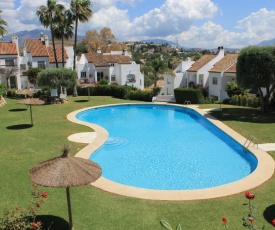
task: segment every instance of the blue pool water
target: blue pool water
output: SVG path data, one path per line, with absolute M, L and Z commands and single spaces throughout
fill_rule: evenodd
M 241 179 L 251 174 L 257 165 L 257 160 L 253 154 L 244 152 L 242 146 L 195 111 L 190 109 L 167 105 L 158 105 L 134 104 L 132 105 L 117 105 L 85 110 L 77 114 L 77 119 L 99 125 L 106 129 L 109 133 L 109 138 L 103 146 L 90 156 L 90 159 L 96 162 L 102 167 L 103 177 L 118 183 L 142 188 L 164 190 L 191 190 L 196 189 L 209 188 L 233 182 Z

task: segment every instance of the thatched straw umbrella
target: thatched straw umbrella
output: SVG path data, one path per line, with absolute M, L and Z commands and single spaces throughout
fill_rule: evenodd
M 27 94 L 28 96 L 32 97 L 34 93 L 34 91 L 28 89 L 24 89 L 22 90 L 18 90 L 17 89 L 16 94 L 21 95 L 25 95 L 25 98 Z
M 97 85 L 94 83 L 89 83 L 84 85 L 80 88 L 87 88 L 88 90 L 88 97 L 90 101 L 90 89 L 91 87 L 95 87 Z
M 39 185 L 50 187 L 65 187 L 66 189 L 68 209 L 70 228 L 73 229 L 72 217 L 70 197 L 70 192 L 69 188 L 72 186 L 80 186 L 89 184 L 97 180 L 102 174 L 102 170 L 100 166 L 96 163 L 90 160 L 77 157 L 72 157 L 68 156 L 70 149 L 66 146 L 64 146 L 62 155 L 58 157 L 53 158 L 43 162 L 31 168 L 30 173 L 30 177 L 33 182 Z
M 18 104 L 20 104 L 29 105 L 30 107 L 31 123 L 32 127 L 33 126 L 33 122 L 32 111 L 32 105 L 36 106 L 39 105 L 43 105 L 45 102 L 41 100 L 39 100 L 32 98 L 26 98 L 28 99 L 24 99 L 18 102 Z

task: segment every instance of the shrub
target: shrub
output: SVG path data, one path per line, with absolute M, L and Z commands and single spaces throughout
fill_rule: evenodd
M 180 104 L 184 104 L 185 101 L 189 101 L 193 104 L 198 104 L 202 102 L 203 102 L 203 95 L 201 90 L 200 89 L 184 88 L 178 88 L 174 90 L 174 94 L 175 96 L 176 102 Z
M 151 102 L 153 97 L 153 91 L 149 91 L 137 90 L 131 90 L 128 95 L 128 98 L 131 100 L 137 100 Z
M 0 84 L 0 96 L 5 96 L 6 94 L 6 88 L 4 84 Z

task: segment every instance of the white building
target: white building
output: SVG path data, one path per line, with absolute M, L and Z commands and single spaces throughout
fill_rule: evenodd
M 95 83 L 99 82 L 103 78 L 108 80 L 110 84 L 127 85 L 132 86 L 139 89 L 144 89 L 144 75 L 140 71 L 140 65 L 135 63 L 130 57 L 124 53 L 123 54 L 101 53 L 99 50 L 98 53 L 91 53 L 83 54 L 78 62 L 77 67 L 77 71 L 79 78 L 79 84 L 87 83 L 91 82 Z
M 175 76 L 173 76 L 170 74 L 165 74 L 163 75 L 164 79 L 164 85 L 162 89 L 161 90 L 160 94 L 165 95 L 173 95 L 174 93 L 174 89 L 179 88 L 183 88 L 188 86 L 187 81 L 187 74 L 186 70 L 190 68 L 195 62 L 196 61 L 193 61 L 189 58 L 185 59 L 187 60 L 181 62 L 175 69 L 174 72 Z
M 12 40 L 13 41 L 9 42 L 4 41 L 0 42 L 0 84 L 4 84 L 7 88 L 12 88 L 14 89 L 21 88 L 20 75 L 20 63 L 19 52 L 18 37 L 15 35 L 12 36 Z
M 223 47 L 218 47 L 218 51 L 217 54 L 213 55 L 213 54 L 203 56 L 198 60 L 188 69 L 187 70 L 187 88 L 191 84 L 199 85 L 203 87 L 208 87 L 209 83 L 209 77 L 208 79 L 209 74 L 209 70 L 213 67 L 213 65 L 224 57 L 224 51 Z
M 209 96 L 215 97 L 216 99 L 221 100 L 228 98 L 226 91 L 227 86 L 228 82 L 232 82 L 236 83 L 236 66 L 238 55 L 239 54 L 227 54 L 227 55 L 215 64 L 209 71 Z

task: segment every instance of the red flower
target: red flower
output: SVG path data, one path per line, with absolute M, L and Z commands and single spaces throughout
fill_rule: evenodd
M 248 199 L 254 199 L 255 198 L 255 194 L 249 192 L 245 192 L 245 197 Z
M 31 212 L 34 214 L 38 211 L 36 210 L 32 208 L 31 207 Z
M 228 218 L 224 217 L 220 220 L 224 223 L 227 223 L 227 219 Z
M 254 221 L 253 217 L 249 217 L 248 220 L 250 223 L 253 223 Z
M 272 220 L 272 224 L 275 228 L 275 219 Z
M 38 225 L 36 222 L 32 222 L 31 225 L 32 229 L 37 229 Z
M 47 198 L 47 196 L 48 196 L 46 192 L 42 192 L 42 197 Z

